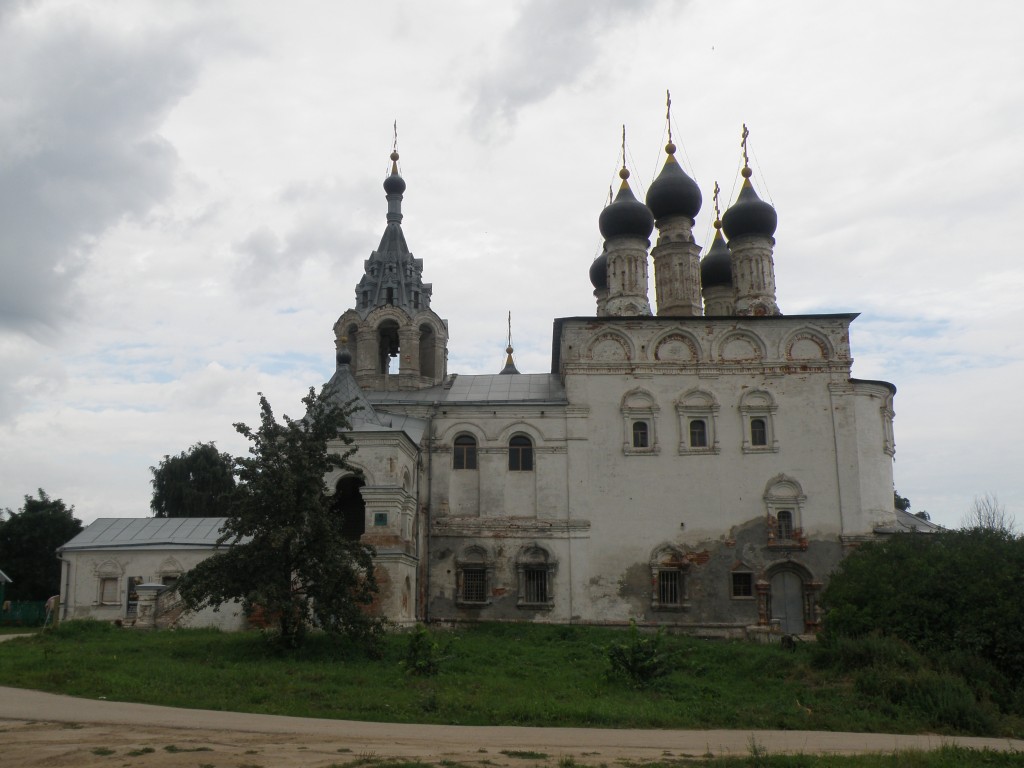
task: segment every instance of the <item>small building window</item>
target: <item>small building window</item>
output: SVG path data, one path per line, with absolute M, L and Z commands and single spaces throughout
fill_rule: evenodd
M 678 451 L 680 455 L 715 454 L 719 453 L 719 445 L 716 433 L 716 420 L 719 407 L 712 393 L 697 389 L 692 389 L 685 393 L 676 403 L 679 428 L 679 442 Z
M 119 579 L 116 577 L 105 577 L 100 579 L 100 604 L 119 604 L 118 594 Z
M 386 289 L 386 302 L 389 306 L 394 304 L 394 290 L 391 286 Z
M 622 447 L 624 455 L 649 454 L 659 454 L 657 425 L 658 406 L 653 394 L 641 389 L 636 389 L 624 394 L 620 407 L 623 420 L 623 442 Z
M 635 421 L 632 427 L 632 440 L 634 448 L 649 448 L 649 430 L 647 422 L 643 421 Z
M 676 569 L 661 569 L 658 573 L 658 601 L 661 606 L 679 606 L 682 602 L 682 574 L 680 570 Z
M 774 415 L 777 409 L 774 399 L 768 391 L 756 390 L 744 394 L 740 403 L 740 409 L 744 431 L 742 449 L 744 453 L 779 452 L 778 436 L 774 428 Z
M 548 600 L 548 574 L 546 568 L 528 567 L 524 569 L 524 603 L 537 604 L 545 604 Z
M 477 441 L 472 435 L 460 435 L 455 438 L 453 452 L 453 469 L 458 470 L 477 470 Z
M 420 309 L 420 295 L 418 291 L 413 291 L 413 303 L 414 309 Z
M 509 442 L 508 455 L 508 469 L 511 471 L 533 471 L 533 444 L 527 436 L 517 435 L 511 438 Z
M 761 418 L 755 418 L 750 420 L 750 440 L 752 446 L 758 446 L 762 447 L 767 445 L 767 429 L 765 420 Z
M 486 602 L 486 570 L 484 567 L 472 566 L 468 566 L 461 569 L 462 582 L 461 601 L 469 603 L 482 603 Z
M 735 572 L 731 574 L 731 598 L 752 598 L 754 595 L 753 582 L 753 574 L 749 572 Z
M 537 545 L 530 545 L 520 552 L 516 564 L 518 583 L 518 605 L 522 607 L 547 609 L 553 607 L 554 597 L 554 576 L 557 565 L 545 549 Z
M 368 306 L 369 300 L 369 291 L 363 290 L 361 293 L 361 304 L 364 308 Z
M 694 419 L 689 422 L 690 448 L 707 448 L 707 427 L 706 422 L 702 419 Z
M 794 538 L 794 529 L 793 514 L 791 510 L 780 510 L 777 514 L 777 538 L 787 540 Z
M 456 559 L 456 600 L 458 604 L 478 607 L 489 603 L 490 590 L 489 585 L 493 578 L 493 565 L 486 550 L 481 547 L 474 545 L 464 550 Z
M 652 584 L 651 603 L 653 610 L 685 610 L 688 606 L 686 587 L 686 572 L 690 566 L 683 552 L 672 545 L 664 545 L 653 553 L 650 561 Z

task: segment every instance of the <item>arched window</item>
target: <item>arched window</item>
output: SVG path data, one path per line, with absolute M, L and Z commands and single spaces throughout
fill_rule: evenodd
M 531 441 L 528 437 L 521 435 L 516 435 L 511 438 L 509 442 L 508 455 L 508 467 L 510 471 L 533 471 L 533 445 Z
M 750 440 L 752 446 L 767 446 L 767 428 L 765 419 L 761 418 L 755 418 L 750 420 Z
M 477 470 L 477 442 L 475 438 L 470 435 L 463 434 L 456 437 L 454 441 L 453 452 L 453 469 L 458 470 Z
M 360 489 L 366 484 L 362 479 L 353 475 L 344 477 L 338 482 L 334 496 L 332 510 L 342 516 L 342 534 L 346 539 L 358 541 L 365 532 L 365 504 Z
M 694 419 L 689 422 L 690 448 L 703 448 L 707 447 L 707 427 L 706 422 L 702 419 Z
M 634 448 L 649 448 L 649 430 L 647 422 L 643 421 L 635 421 L 632 426 L 632 443 Z
M 771 393 L 763 390 L 755 390 L 744 394 L 740 403 L 740 411 L 744 422 L 743 426 L 744 430 L 742 449 L 744 453 L 763 452 L 779 452 L 778 436 L 774 428 L 774 413 L 778 410 Z
M 462 552 L 456 559 L 456 598 L 458 603 L 471 606 L 482 606 L 489 603 L 490 583 L 493 579 L 493 564 L 486 550 L 477 546 L 471 546 Z
M 682 552 L 671 546 L 663 546 L 653 554 L 650 561 L 652 581 L 651 605 L 656 610 L 680 610 L 688 607 L 688 600 L 686 578 L 688 563 Z
M 685 393 L 676 403 L 676 409 L 679 421 L 679 431 L 680 439 L 678 449 L 680 455 L 718 454 L 719 446 L 716 431 L 716 422 L 719 406 L 712 393 L 697 389 L 692 389 Z

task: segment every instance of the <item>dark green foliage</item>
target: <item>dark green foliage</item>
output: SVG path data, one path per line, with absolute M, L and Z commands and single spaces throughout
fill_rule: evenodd
M 323 478 L 333 469 L 346 468 L 351 449 L 344 454 L 328 453 L 328 441 L 351 442 L 344 431 L 349 427 L 345 411 L 332 405 L 323 392 L 318 396 L 312 388 L 303 400 L 307 410 L 305 419 L 277 422 L 266 398 L 260 395 L 261 423 L 256 431 L 241 423 L 233 426 L 252 443 L 248 456 L 234 459 L 239 485 L 228 501 L 228 516 L 220 543 L 231 545 L 197 565 L 179 581 L 178 590 L 188 607 L 218 606 L 230 600 L 240 600 L 248 613 L 258 609 L 275 626 L 280 644 L 291 649 L 300 646 L 310 625 L 329 632 L 372 641 L 381 625 L 366 612 L 376 592 L 371 548 L 344 537 L 341 516 L 332 513 Z
M 902 534 L 883 541 L 866 544 L 842 562 L 821 599 L 826 610 L 825 637 L 864 637 L 872 633 L 898 638 L 928 654 L 962 661 L 969 656 L 990 664 L 1005 678 L 1010 689 L 1020 688 L 1024 680 L 1024 539 L 1004 530 L 975 528 L 931 534 Z
M 898 494 L 898 491 L 894 490 L 894 505 L 896 509 L 906 512 L 910 511 L 911 503 L 909 499 Z
M 405 658 L 401 663 L 406 672 L 415 676 L 425 677 L 437 675 L 448 648 L 442 649 L 441 645 L 432 635 L 423 624 L 417 624 L 413 631 L 409 634 Z
M 151 507 L 156 518 L 192 517 L 219 517 L 225 514 L 226 497 L 234 490 L 233 459 L 230 454 L 219 452 L 214 443 L 195 443 L 189 449 L 175 456 L 165 456 L 157 467 L 151 467 L 153 492 Z
M 51 499 L 43 489 L 38 489 L 38 498 L 26 497 L 23 505 L 17 513 L 8 509 L 0 517 L 0 567 L 13 581 L 6 587 L 6 599 L 24 601 L 41 601 L 59 593 L 61 564 L 56 557 L 56 549 L 66 543 L 82 530 L 82 523 L 74 517 L 74 506 L 69 507 L 60 499 Z
M 672 654 L 664 648 L 663 628 L 658 628 L 655 632 L 647 634 L 641 633 L 635 621 L 631 620 L 626 641 L 613 643 L 608 647 L 609 675 L 614 678 L 624 679 L 634 686 L 640 688 L 646 687 L 657 679 L 667 676 L 671 671 Z

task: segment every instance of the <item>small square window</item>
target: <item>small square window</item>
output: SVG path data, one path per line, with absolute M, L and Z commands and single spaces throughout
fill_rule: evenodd
M 734 598 L 746 598 L 753 597 L 753 574 L 748 572 L 734 572 L 731 576 L 731 596 Z
M 374 512 L 374 526 L 388 526 L 388 512 Z

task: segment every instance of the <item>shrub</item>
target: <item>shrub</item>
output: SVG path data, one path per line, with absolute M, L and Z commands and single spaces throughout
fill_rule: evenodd
M 424 677 L 438 675 L 441 663 L 445 658 L 441 646 L 433 637 L 423 624 L 417 624 L 409 637 L 404 660 L 399 664 L 411 675 Z
M 657 679 L 667 675 L 671 672 L 673 654 L 667 652 L 663 649 L 664 631 L 660 626 L 654 634 L 645 635 L 640 632 L 635 620 L 631 620 L 626 642 L 610 644 L 607 653 L 610 666 L 609 676 L 626 680 L 636 687 L 645 687 Z

